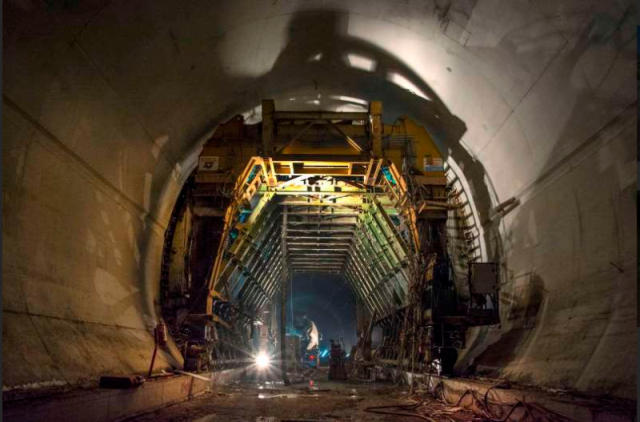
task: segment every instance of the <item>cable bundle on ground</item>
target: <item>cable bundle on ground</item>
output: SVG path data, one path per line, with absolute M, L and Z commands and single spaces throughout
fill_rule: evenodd
M 477 391 L 467 389 L 455 403 L 451 402 L 447 399 L 444 385 L 441 381 L 433 390 L 433 397 L 423 394 L 421 398 L 414 403 L 406 405 L 378 406 L 365 408 L 365 412 L 405 417 L 413 417 L 432 422 L 441 421 L 469 420 L 467 415 L 462 414 L 469 412 L 473 413 L 473 420 L 479 421 L 504 422 L 511 420 L 517 421 L 560 422 L 574 422 L 573 420 L 551 411 L 536 403 L 529 403 L 524 400 L 519 400 L 514 403 L 504 403 L 489 399 L 489 392 L 493 389 L 499 387 L 499 384 L 493 386 L 486 391 L 484 395 L 480 395 Z M 462 403 L 470 397 L 472 402 L 462 408 Z M 523 409 L 520 415 L 516 415 L 516 409 Z

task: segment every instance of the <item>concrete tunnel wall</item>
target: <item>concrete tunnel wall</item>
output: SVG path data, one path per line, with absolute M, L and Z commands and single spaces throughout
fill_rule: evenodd
M 161 248 L 169 213 L 205 137 L 221 122 L 240 112 L 251 121 L 259 120 L 261 98 L 273 98 L 280 109 L 358 109 L 364 101 L 383 100 L 385 121 L 406 114 L 425 125 L 469 179 L 482 220 L 496 204 L 515 196 L 522 204 L 499 222 L 484 226 L 491 258 L 504 264 L 501 326 L 474 330 L 458 367 L 544 386 L 635 398 L 637 291 L 636 216 L 636 94 L 632 87 L 636 63 L 635 3 L 628 1 L 460 1 L 317 1 L 151 2 L 96 1 L 35 3 L 15 0 L 4 4 L 3 149 L 3 388 L 93 381 L 102 373 L 144 373 L 148 367 L 156 322 Z M 161 354 L 158 368 L 180 363 L 179 354 Z

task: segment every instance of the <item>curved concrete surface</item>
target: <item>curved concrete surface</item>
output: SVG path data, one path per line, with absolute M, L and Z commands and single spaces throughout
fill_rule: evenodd
M 240 112 L 250 120 L 260 119 L 259 100 L 274 97 L 277 109 L 359 109 L 363 101 L 382 100 L 387 121 L 406 114 L 425 125 L 469 179 L 482 220 L 497 203 L 517 196 L 522 204 L 500 221 L 484 226 L 491 258 L 504 263 L 502 326 L 475 331 L 459 366 L 535 384 L 635 398 L 637 274 L 636 241 L 636 92 L 632 89 L 636 65 L 636 2 L 538 1 L 313 1 L 143 2 L 97 0 L 86 2 L 12 0 L 4 4 L 3 173 L 3 389 L 37 383 L 78 383 L 106 372 L 145 372 L 152 349 L 163 233 L 174 201 L 206 135 L 219 123 Z M 178 363 L 179 353 L 160 355 L 160 367 Z

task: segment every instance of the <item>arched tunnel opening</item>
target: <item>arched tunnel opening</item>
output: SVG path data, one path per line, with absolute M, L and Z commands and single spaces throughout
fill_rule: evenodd
M 380 102 L 372 102 L 367 112 L 277 111 L 272 100 L 262 102 L 263 121 L 249 126 L 240 114 L 218 128 L 205 145 L 199 157 L 199 166 L 182 190 L 165 237 L 161 279 L 163 316 L 189 369 L 202 370 L 210 365 L 242 365 L 248 356 L 278 356 L 278 361 L 301 361 L 308 348 L 317 357 L 319 341 L 306 341 L 287 358 L 287 341 L 294 340 L 293 283 L 294 276 L 331 274 L 339 276 L 359 300 L 359 345 L 352 350 L 356 359 L 371 355 L 370 334 L 365 327 L 384 327 L 384 346 L 377 351 L 377 357 L 389 365 L 397 361 L 403 369 L 409 361 L 423 371 L 436 364 L 439 373 L 452 375 L 459 348 L 463 350 L 467 328 L 499 324 L 499 264 L 483 262 L 480 236 L 474 216 L 473 197 L 456 188 L 461 177 L 452 172 L 428 132 L 404 116 L 385 126 Z M 500 209 L 511 209 L 518 204 L 509 200 Z M 313 299 L 324 300 L 318 293 Z
M 631 88 L 637 46 L 636 5 L 627 0 L 601 2 L 355 1 L 340 2 L 295 1 L 207 3 L 15 1 L 3 5 L 3 409 L 9 420 L 85 420 L 98 413 L 102 419 L 216 420 L 298 420 L 498 419 L 633 420 L 636 406 L 637 214 L 637 97 Z

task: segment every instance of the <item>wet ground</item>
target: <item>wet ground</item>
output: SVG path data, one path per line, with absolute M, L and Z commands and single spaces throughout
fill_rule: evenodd
M 357 381 L 330 382 L 321 374 L 316 374 L 312 387 L 308 380 L 287 386 L 277 382 L 260 383 L 248 381 L 217 388 L 215 391 L 201 395 L 190 401 L 178 404 L 129 420 L 138 422 L 147 421 L 194 421 L 198 422 L 221 421 L 279 422 L 290 421 L 396 421 L 400 420 L 408 422 L 422 420 L 447 421 L 473 421 L 471 413 L 458 409 L 445 409 L 435 399 L 431 399 L 433 408 L 438 409 L 429 415 L 429 419 L 403 416 L 397 413 L 412 412 L 409 408 L 370 409 L 394 414 L 371 413 L 366 409 L 373 407 L 399 405 L 411 405 L 417 401 L 408 399 L 406 388 L 396 387 L 392 384 L 376 383 Z M 430 405 L 427 400 L 421 408 L 423 412 Z

